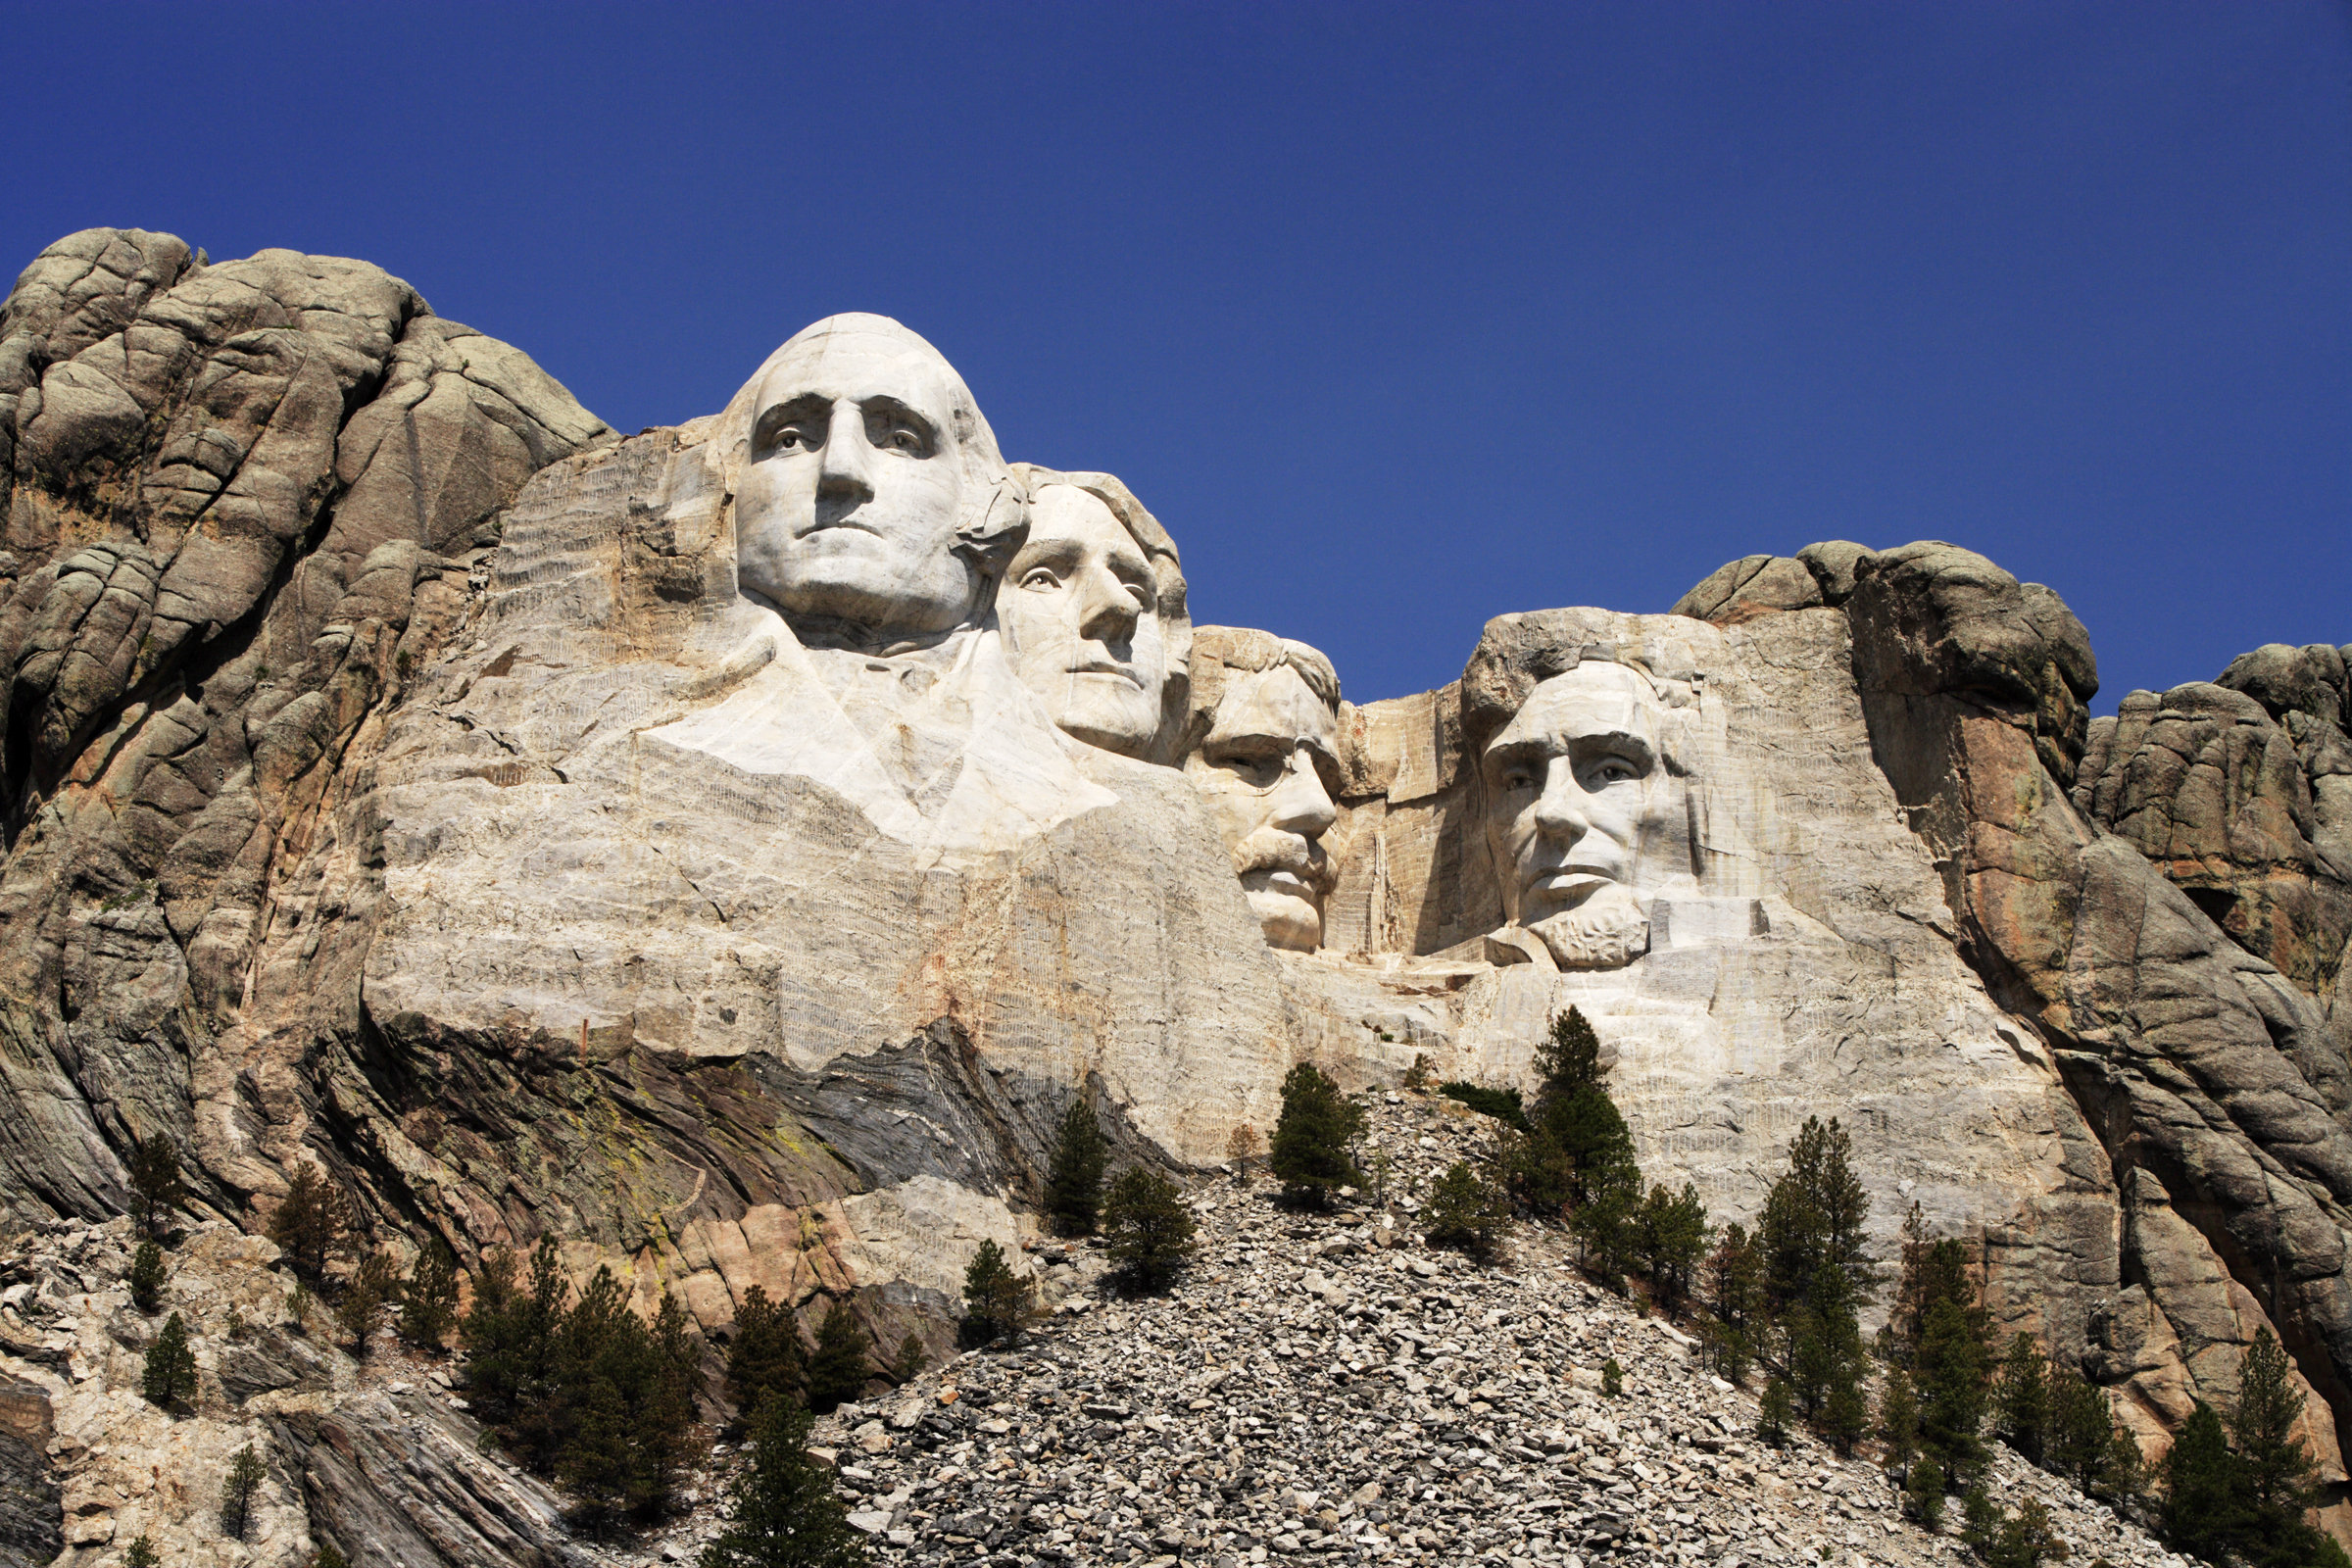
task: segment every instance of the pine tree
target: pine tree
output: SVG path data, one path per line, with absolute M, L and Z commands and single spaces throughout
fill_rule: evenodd
M 1456 1162 L 1434 1183 L 1422 1215 L 1428 1242 L 1432 1247 L 1458 1248 L 1482 1258 L 1493 1255 L 1511 1215 L 1505 1195 L 1464 1162 Z
M 802 1399 L 807 1382 L 807 1354 L 795 1313 L 770 1301 L 762 1287 L 753 1285 L 736 1312 L 725 1380 L 727 1396 L 737 1408 L 739 1424 L 747 1428 L 771 1397 L 794 1403 Z
M 188 1406 L 197 1393 L 197 1367 L 182 1318 L 176 1311 L 172 1314 L 145 1357 L 141 1389 L 146 1399 L 169 1411 Z
M 315 1281 L 321 1275 L 330 1256 L 339 1250 L 350 1226 L 349 1204 L 343 1194 L 315 1164 L 306 1162 L 298 1166 L 289 1181 L 288 1191 L 270 1216 L 267 1235 L 290 1256 L 297 1271 Z
M 124 1568 L 160 1568 L 160 1557 L 149 1537 L 143 1533 L 131 1540 L 127 1546 L 122 1560 Z
M 421 1250 L 404 1290 L 399 1331 L 414 1347 L 440 1354 L 455 1321 L 459 1295 L 454 1256 L 447 1245 L 435 1239 Z
M 1832 1372 L 1829 1390 L 1823 1402 L 1819 1424 L 1822 1435 L 1833 1446 L 1840 1458 L 1849 1458 L 1868 1427 L 1869 1409 L 1860 1382 L 1861 1361 L 1858 1354 L 1853 1358 L 1842 1362 Z
M 1353 1162 L 1350 1150 L 1363 1125 L 1363 1106 L 1342 1095 L 1337 1084 L 1311 1064 L 1302 1062 L 1291 1068 L 1282 1085 L 1282 1110 L 1269 1147 L 1268 1170 L 1284 1184 L 1286 1200 L 1322 1208 L 1336 1188 L 1361 1184 L 1364 1178 Z
M 963 1290 L 965 1308 L 960 1337 L 971 1346 L 988 1345 L 1018 1328 L 1029 1308 L 1033 1286 L 1012 1271 L 1003 1251 L 993 1240 L 983 1240 L 966 1268 Z
M 766 1404 L 754 1425 L 750 1460 L 731 1485 L 723 1531 L 703 1552 L 699 1568 L 860 1568 L 871 1559 L 865 1536 L 848 1523 L 846 1511 L 833 1490 L 829 1472 L 805 1452 L 810 1421 L 806 1411 L 783 1399 Z
M 130 1187 L 140 1212 L 142 1230 L 152 1236 L 160 1214 L 184 1204 L 187 1195 L 181 1178 L 179 1153 L 175 1145 L 160 1130 L 147 1138 L 133 1138 L 127 1169 Z
M 1740 1383 L 1760 1348 L 1767 1325 L 1763 1258 L 1741 1225 L 1731 1224 L 1705 1265 L 1705 1301 L 1714 1319 L 1709 1335 L 1718 1373 L 1728 1381 Z
M 1102 1213 L 1110 1257 L 1131 1290 L 1160 1290 L 1191 1262 L 1197 1250 L 1195 1217 L 1174 1182 L 1137 1166 L 1124 1172 L 1113 1186 Z
M 1917 1451 L 1919 1417 L 1917 1402 L 1910 1377 L 1898 1367 L 1887 1372 L 1882 1391 L 1878 1424 L 1879 1436 L 1885 1451 L 1885 1466 L 1891 1473 L 1902 1473 L 1911 1467 Z
M 845 1302 L 834 1301 L 820 1327 L 808 1372 L 808 1407 L 817 1414 L 826 1414 L 857 1396 L 873 1374 L 870 1362 L 870 1339 Z
M 256 1453 L 252 1445 L 248 1443 L 233 1458 L 224 1484 L 220 1513 L 221 1532 L 232 1540 L 242 1541 L 249 1525 L 254 1497 L 267 1476 L 266 1466 Z
M 365 1358 L 369 1349 L 368 1340 L 384 1307 L 397 1298 L 401 1287 L 397 1266 L 388 1251 L 376 1251 L 364 1258 L 347 1283 L 335 1309 L 336 1322 L 350 1341 L 354 1358 Z
M 1946 1491 L 1946 1477 L 1933 1458 L 1923 1456 L 1910 1465 L 1905 1480 L 1905 1503 L 1914 1518 L 1930 1533 L 1940 1531 Z
M 1982 1314 L 1947 1298 L 1935 1301 L 1927 1311 L 1916 1361 L 1916 1382 L 1921 1404 L 1922 1446 L 1948 1478 L 1975 1476 L 1984 1458 L 1981 1435 L 1992 1360 Z
M 562 1321 L 555 1340 L 556 1397 L 553 1401 L 551 1455 L 554 1470 L 594 1518 L 623 1509 L 648 1513 L 660 1504 L 659 1396 L 662 1376 L 649 1332 L 629 1308 L 624 1292 L 609 1267 L 601 1266 Z
M 1250 1165 L 1263 1157 L 1264 1149 L 1256 1129 L 1249 1122 L 1236 1125 L 1228 1141 L 1227 1155 L 1232 1165 L 1237 1183 L 1246 1186 L 1250 1183 Z
M 472 1306 L 461 1325 L 461 1340 L 468 1353 L 463 1370 L 466 1392 L 481 1418 L 534 1468 L 543 1471 L 552 1458 L 557 1432 L 555 1347 L 568 1293 L 553 1235 L 546 1235 L 532 1252 L 528 1279 L 517 1283 L 513 1253 L 493 1253 L 478 1277 Z
M 2240 1364 L 2238 1395 L 2227 1423 L 2236 1453 L 2239 1494 L 2251 1534 L 2258 1540 L 2280 1540 L 2301 1525 L 2304 1512 L 2317 1504 L 2316 1465 L 2309 1451 L 2293 1433 L 2306 1401 L 2296 1387 L 2291 1361 L 2268 1328 L 2260 1329 Z
M 901 1348 L 887 1374 L 893 1382 L 901 1385 L 909 1382 L 921 1372 L 931 1358 L 919 1334 L 909 1331 L 903 1340 Z
M 1788 1370 L 1792 1396 L 1809 1420 L 1821 1418 L 1832 1391 L 1843 1380 L 1858 1380 L 1865 1356 L 1856 1316 L 1855 1295 L 1842 1269 L 1832 1265 L 1815 1272 L 1804 1295 L 1789 1311 L 1788 1333 Z
M 1582 1091 L 1600 1087 L 1604 1075 L 1599 1060 L 1600 1046 L 1597 1036 L 1579 1008 L 1572 1005 L 1565 1013 L 1553 1015 L 1545 1039 L 1538 1045 L 1534 1064 L 1539 1080 L 1536 1113 L 1541 1120 L 1546 1107 Z
M 1108 1150 L 1092 1106 L 1083 1092 L 1070 1105 L 1061 1122 L 1051 1159 L 1045 1205 L 1056 1228 L 1062 1235 L 1077 1236 L 1092 1234 L 1097 1225 Z
M 153 1239 L 142 1240 L 135 1252 L 128 1282 L 133 1303 L 140 1312 L 151 1315 L 160 1307 L 167 1277 L 162 1250 Z
M 331 1543 L 321 1543 L 316 1550 L 311 1568 L 351 1568 L 343 1553 Z
M 1694 1186 L 1687 1182 L 1679 1195 L 1671 1195 L 1663 1185 L 1654 1186 L 1640 1214 L 1638 1224 L 1639 1251 L 1659 1304 L 1672 1316 L 1690 1290 L 1695 1270 L 1706 1250 L 1711 1229 L 1705 1207 Z
M 1872 1282 L 1864 1252 L 1869 1198 L 1851 1167 L 1851 1140 L 1834 1117 L 1826 1126 L 1816 1117 L 1809 1117 L 1790 1146 L 1788 1170 L 1772 1185 L 1758 1228 L 1758 1241 L 1765 1256 L 1768 1289 L 1777 1304 L 1791 1303 L 1806 1293 L 1814 1275 L 1825 1268 L 1839 1268 L 1858 1297 L 1866 1299 Z
M 2073 1367 L 2053 1366 L 2049 1378 L 2047 1401 L 2049 1412 L 2048 1432 L 2043 1444 L 2042 1462 L 2085 1491 L 2095 1494 L 2107 1471 L 2111 1451 L 2108 1433 L 2113 1421 L 2105 1394 Z
M 2016 1334 L 2000 1368 L 1995 1403 L 1997 1433 L 2022 1456 L 2039 1465 L 2044 1458 L 2050 1422 L 2050 1389 L 2042 1349 L 2024 1333 Z
M 1776 1375 L 1768 1379 L 1760 1399 L 1757 1432 L 1759 1439 L 1771 1446 L 1780 1447 L 1787 1444 L 1794 1418 L 1792 1396 L 1787 1381 Z
M 2163 1465 L 2163 1496 L 2157 1525 L 2165 1545 L 2178 1552 L 2215 1562 L 2221 1561 L 2239 1534 L 2240 1513 L 2235 1466 L 2220 1417 L 2200 1400 L 2177 1436 Z

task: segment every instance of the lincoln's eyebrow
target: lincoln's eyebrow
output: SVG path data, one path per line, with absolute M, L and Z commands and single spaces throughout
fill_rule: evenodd
M 1627 730 L 1611 728 L 1571 734 L 1566 737 L 1569 749 L 1578 756 L 1614 755 L 1637 761 L 1646 769 L 1655 762 L 1655 751 L 1649 739 Z

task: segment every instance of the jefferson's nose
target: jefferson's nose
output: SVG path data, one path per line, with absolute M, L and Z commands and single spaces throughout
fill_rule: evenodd
M 842 399 L 833 406 L 819 475 L 818 494 L 824 496 L 871 500 L 874 494 L 862 411 L 853 400 Z
M 1097 564 L 1083 569 L 1079 579 L 1078 628 L 1083 638 L 1107 644 L 1124 644 L 1131 639 L 1141 613 L 1127 585 L 1105 567 Z
M 1303 747 L 1298 749 L 1286 765 L 1286 775 L 1271 801 L 1271 825 L 1312 841 L 1320 838 L 1336 821 L 1336 808 L 1320 779 L 1312 755 Z
M 1586 799 L 1567 758 L 1554 758 L 1547 762 L 1544 785 L 1535 809 L 1536 822 L 1541 834 L 1565 844 L 1573 844 L 1591 830 L 1590 820 L 1584 809 Z

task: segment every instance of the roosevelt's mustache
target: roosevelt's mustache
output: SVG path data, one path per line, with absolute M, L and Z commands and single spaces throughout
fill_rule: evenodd
M 1320 845 L 1299 835 L 1265 826 L 1249 834 L 1234 849 L 1233 858 L 1237 875 L 1245 876 L 1257 870 L 1286 871 L 1299 878 L 1320 897 L 1328 895 L 1337 882 L 1338 870 Z

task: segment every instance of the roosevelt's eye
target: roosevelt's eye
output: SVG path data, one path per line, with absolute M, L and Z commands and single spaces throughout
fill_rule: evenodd
M 1233 774 L 1245 784 L 1261 788 L 1274 782 L 1279 774 L 1279 763 L 1273 759 L 1246 753 L 1227 753 L 1210 757 L 1212 764 Z

